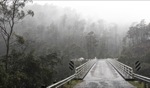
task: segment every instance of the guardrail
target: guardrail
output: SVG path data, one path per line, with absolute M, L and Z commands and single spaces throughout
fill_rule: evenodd
M 150 78 L 137 74 L 134 73 L 134 78 L 138 79 L 145 82 L 150 83 Z
M 75 74 L 72 75 L 58 82 L 47 87 L 48 88 L 57 88 L 63 85 L 73 79 L 74 79 L 75 75 Z
M 121 74 L 124 78 L 124 79 L 128 80 L 133 79 L 133 69 L 130 67 L 120 62 L 115 59 L 108 59 L 107 61 Z
M 72 75 L 58 82 L 47 87 L 48 88 L 57 88 L 63 85 L 71 80 L 75 78 L 78 79 L 83 79 L 84 77 L 94 64 L 96 63 L 97 59 L 93 59 L 91 60 L 90 60 L 81 65 L 75 69 L 75 74 Z
M 134 73 L 132 67 L 130 67 L 120 62 L 115 59 L 109 59 L 107 60 L 109 64 L 110 63 L 122 76 L 126 79 L 134 79 L 135 80 L 136 79 L 142 81 L 144 84 L 144 88 L 150 88 L 150 78 L 137 74 Z
M 89 60 L 89 61 L 83 64 L 76 68 L 75 72 L 76 76 L 75 78 L 78 79 L 83 79 L 88 72 L 91 68 L 96 62 L 97 59 L 92 59 L 94 60 Z
M 150 88 L 150 78 L 137 74 L 134 73 L 133 76 L 134 74 L 134 78 L 138 80 L 143 82 L 144 86 L 144 88 Z

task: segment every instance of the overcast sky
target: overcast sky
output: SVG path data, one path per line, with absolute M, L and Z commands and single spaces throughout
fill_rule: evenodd
M 150 1 L 34 1 L 34 3 L 42 4 L 51 4 L 56 5 L 62 7 L 71 7 L 71 8 L 76 10 L 82 16 L 87 19 L 89 19 L 89 18 L 94 20 L 99 19 L 103 19 L 107 21 L 108 22 L 114 22 L 118 24 L 131 24 L 133 22 L 138 22 L 142 19 L 144 19 L 148 22 L 150 22 Z

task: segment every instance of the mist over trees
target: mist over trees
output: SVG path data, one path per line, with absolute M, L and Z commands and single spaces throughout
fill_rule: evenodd
M 7 47 L 5 47 L 5 43 L 1 34 L 0 41 L 0 48 L 1 46 L 0 55 L 0 79 L 1 83 L 0 84 L 0 88 L 38 88 L 43 85 L 49 85 L 66 77 L 72 74 L 68 66 L 69 60 L 76 59 L 82 57 L 86 59 L 91 59 L 96 57 L 99 58 L 118 57 L 120 53 L 121 49 L 121 41 L 122 35 L 119 34 L 117 24 L 113 23 L 106 23 L 104 20 L 100 19 L 97 21 L 92 21 L 83 19 L 76 11 L 69 8 L 63 8 L 52 5 L 42 5 L 44 6 L 36 4 L 32 5 L 26 5 L 25 10 L 31 9 L 33 12 L 27 12 L 34 14 L 33 18 L 32 16 L 27 16 L 23 19 L 21 18 L 19 22 L 13 26 L 13 32 L 11 37 L 12 45 L 8 47 L 10 48 L 8 55 L 4 53 L 7 52 Z M 25 13 L 19 9 L 16 11 L 21 11 L 16 13 L 24 17 Z M 8 67 L 5 68 L 5 58 L 9 59 L 8 63 Z M 9 10 L 12 11 L 14 8 Z M 24 6 L 25 2 L 23 5 Z
M 36 48 L 35 52 L 36 52 L 43 55 L 42 51 L 46 51 L 50 49 L 53 50 L 59 50 L 66 54 L 71 55 L 71 59 L 82 57 L 88 58 L 87 52 L 88 54 L 88 44 L 91 37 L 87 37 L 89 36 L 93 36 L 93 38 L 91 41 L 91 45 L 93 40 L 96 43 L 93 47 L 96 54 L 90 58 L 96 57 L 95 56 L 99 58 L 103 57 L 102 55 L 98 55 L 99 53 L 95 51 L 102 51 L 106 52 L 113 57 L 118 56 L 119 54 L 118 50 L 120 50 L 116 47 L 119 47 L 119 41 L 120 36 L 118 33 L 117 25 L 112 23 L 113 24 L 106 24 L 104 20 L 100 20 L 96 22 L 90 22 L 80 17 L 81 16 L 74 11 L 69 8 L 62 8 L 52 5 L 46 5 L 42 6 L 35 4 L 35 5 L 26 7 L 31 9 L 34 11 L 35 15 L 33 18 L 29 17 L 24 20 L 17 25 L 16 28 L 16 32 L 21 35 L 26 39 L 34 40 L 33 41 L 37 44 L 33 46 Z M 99 48 L 104 45 L 103 49 Z M 74 54 L 74 56 L 68 53 L 70 53 Z M 107 52 L 108 47 L 110 50 L 108 51 Z M 113 49 L 111 49 L 112 47 L 114 45 Z M 78 49 L 73 49 L 75 48 L 80 48 Z M 115 49 L 115 52 L 111 52 L 114 51 Z M 76 54 L 74 53 L 78 53 L 79 54 Z M 104 57 L 107 56 L 106 54 Z M 108 26 L 110 27 L 105 27 Z M 104 43 L 106 44 L 101 44 Z

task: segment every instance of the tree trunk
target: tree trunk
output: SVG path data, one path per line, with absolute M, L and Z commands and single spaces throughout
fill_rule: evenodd
M 5 68 L 7 73 L 8 70 L 8 65 L 9 53 L 9 47 L 10 49 L 9 43 L 10 37 L 8 37 L 6 45 L 6 62 L 5 62 L 6 64 Z

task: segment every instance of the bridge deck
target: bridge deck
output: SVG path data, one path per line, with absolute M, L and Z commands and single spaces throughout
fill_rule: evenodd
M 77 84 L 74 88 L 137 88 L 135 87 L 124 80 L 120 75 L 111 65 L 107 63 L 105 59 L 103 60 L 98 60 L 98 61 L 92 68 L 89 72 L 84 79 L 85 80 L 81 83 Z

